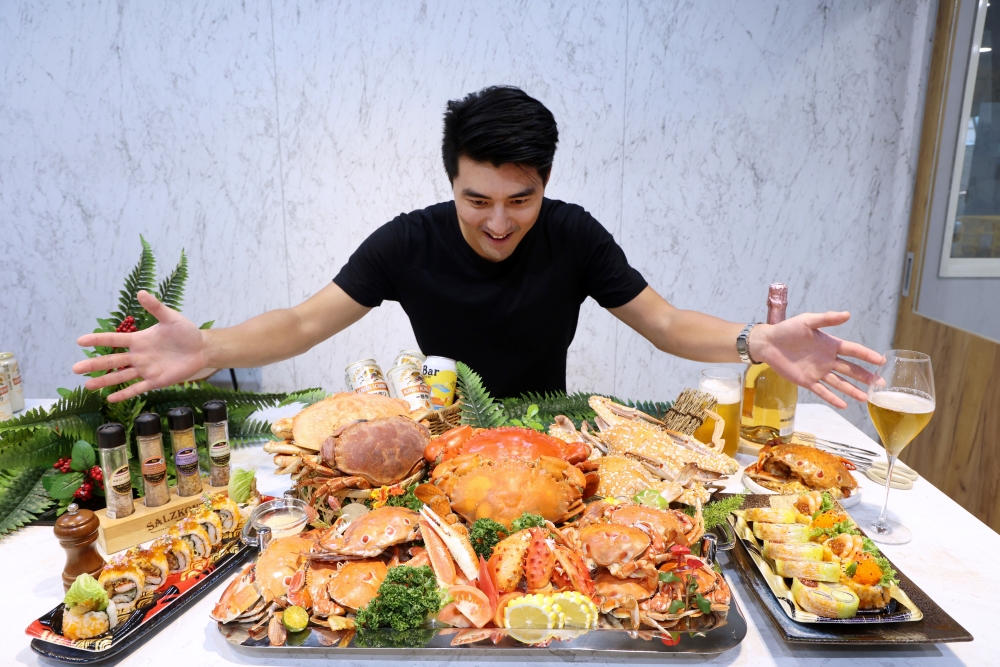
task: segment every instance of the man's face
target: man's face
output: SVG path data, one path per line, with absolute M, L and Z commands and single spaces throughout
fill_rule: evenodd
M 498 262 L 509 257 L 524 236 L 536 222 L 542 203 L 544 184 L 535 168 L 508 164 L 496 167 L 489 163 L 480 163 L 463 156 L 459 158 L 458 173 L 452 182 L 458 218 L 462 235 L 476 253 L 489 261 Z

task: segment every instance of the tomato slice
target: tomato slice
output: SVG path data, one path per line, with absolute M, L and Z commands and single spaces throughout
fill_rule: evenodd
M 455 627 L 464 628 L 468 628 L 472 627 L 472 622 L 460 611 L 456 602 L 451 602 L 443 607 L 438 613 L 437 618 L 441 621 Z
M 661 637 L 662 643 L 668 646 L 674 646 L 680 643 L 680 633 L 669 632 L 667 636 Z
M 453 602 L 448 605 L 454 604 L 459 612 L 467 618 L 475 627 L 481 628 L 492 619 L 490 602 L 485 593 L 473 586 L 461 585 L 453 585 L 448 588 L 449 595 L 453 598 Z
M 500 594 L 493 620 L 498 629 L 504 627 L 503 617 L 505 608 L 511 600 L 524 596 L 525 593 L 518 591 Z
M 490 609 L 491 613 L 496 611 L 498 600 L 498 593 L 492 579 L 486 560 L 481 555 L 479 558 L 479 576 L 476 582 L 476 586 L 485 593 L 490 603 Z

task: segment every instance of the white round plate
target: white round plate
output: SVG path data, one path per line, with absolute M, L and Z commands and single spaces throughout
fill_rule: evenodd
M 760 485 L 750 478 L 744 469 L 742 481 L 746 489 L 755 494 L 776 494 L 776 492 Z M 854 494 L 847 498 L 843 498 L 838 501 L 844 509 L 849 509 L 859 504 L 861 499 L 861 489 L 859 487 Z

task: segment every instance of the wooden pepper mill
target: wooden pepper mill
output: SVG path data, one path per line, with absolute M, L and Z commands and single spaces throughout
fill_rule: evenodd
M 90 510 L 80 508 L 74 503 L 68 506 L 66 511 L 55 523 L 54 532 L 61 545 L 65 549 L 67 558 L 62 575 L 64 590 L 68 589 L 79 574 L 87 573 L 97 578 L 105 563 L 95 546 L 100 524 L 96 515 Z

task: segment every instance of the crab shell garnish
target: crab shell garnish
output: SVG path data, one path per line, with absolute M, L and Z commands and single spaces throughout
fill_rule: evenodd
M 747 469 L 748 475 L 752 478 L 763 483 L 800 483 L 810 489 L 835 491 L 834 495 L 842 494 L 848 497 L 857 487 L 857 482 L 841 458 L 811 446 L 794 444 L 783 444 L 779 445 L 767 445 L 761 449 L 758 460 L 755 464 Z
M 355 610 L 366 606 L 377 595 L 379 587 L 386 576 L 388 568 L 381 560 L 359 560 L 340 564 L 335 574 L 328 583 L 328 589 L 330 597 L 339 604 L 347 608 Z
M 322 551 L 332 555 L 351 556 L 370 558 L 378 556 L 389 546 L 417 539 L 419 515 L 411 510 L 401 507 L 385 506 L 365 514 L 351 522 L 342 534 L 338 534 L 340 528 L 336 525 L 326 530 L 320 538 L 319 545 Z
M 563 459 L 541 456 L 534 460 L 493 460 L 478 453 L 460 455 L 437 466 L 432 475 L 432 481 L 441 488 L 450 499 L 452 510 L 471 523 L 480 518 L 490 518 L 509 527 L 511 521 L 526 512 L 538 515 L 555 522 L 564 521 L 583 509 L 582 496 L 586 483 L 583 473 Z

